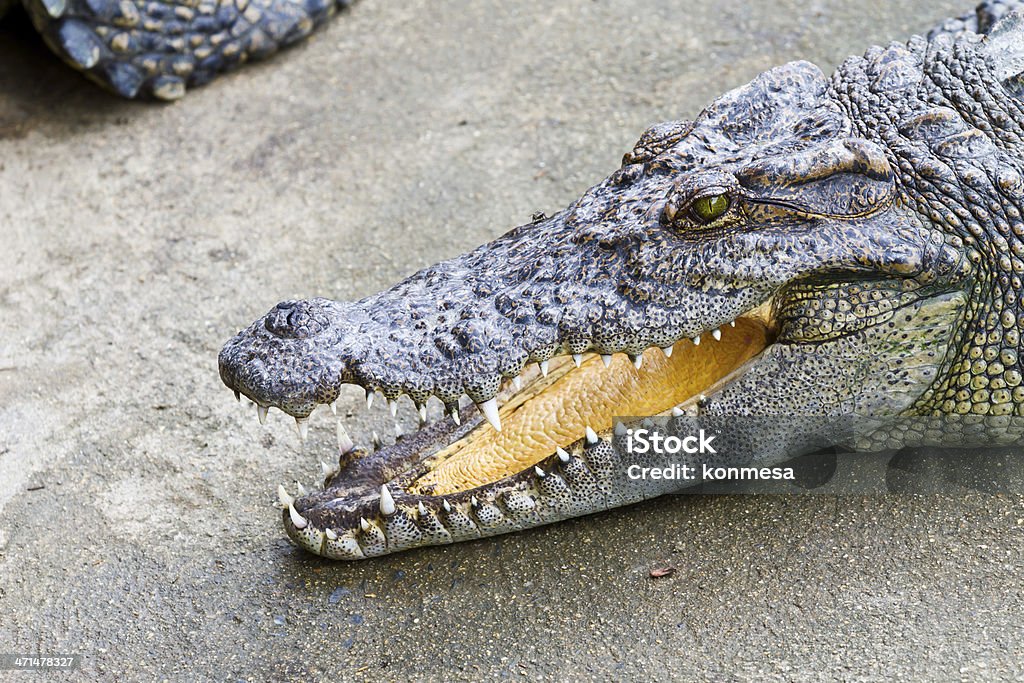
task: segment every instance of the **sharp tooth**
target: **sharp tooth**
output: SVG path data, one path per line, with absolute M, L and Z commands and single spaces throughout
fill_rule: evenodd
M 718 342 L 721 338 L 721 330 L 718 328 L 716 328 L 712 330 L 711 334 L 713 338 Z
M 348 453 L 354 449 L 355 445 L 352 439 L 340 420 L 336 422 L 337 428 L 337 439 L 338 447 L 341 453 Z
M 632 358 L 633 363 L 636 369 L 641 369 L 643 362 L 643 358 L 642 353 Z
M 417 505 L 420 517 L 426 517 L 428 514 L 427 510 L 424 505 L 422 501 L 419 501 Z
M 735 327 L 736 325 L 736 321 L 734 320 L 729 323 L 731 327 Z
M 549 361 L 545 360 L 538 363 L 542 374 L 545 378 L 548 374 L 549 368 Z
M 395 421 L 394 425 L 394 429 L 396 437 L 396 440 L 404 434 L 403 430 L 399 422 Z
M 420 427 L 424 426 L 427 422 L 427 409 L 426 404 L 421 404 L 418 408 L 419 419 Z
M 534 466 L 534 471 L 536 475 L 538 478 L 542 478 L 546 477 L 546 473 L 538 466 Z
M 577 368 L 581 367 L 582 359 L 582 354 L 576 353 L 578 354 L 573 354 L 573 360 Z
M 627 430 L 626 426 L 620 421 L 617 421 L 614 426 L 614 434 L 617 436 L 622 436 L 626 434 Z
M 359 523 L 362 531 L 365 532 L 369 531 L 370 525 L 368 521 L 364 517 L 360 517 Z
M 323 477 L 326 478 L 332 475 L 333 471 L 327 463 L 320 461 L 319 463 Z
M 296 427 L 301 441 L 305 442 L 308 436 L 308 418 L 300 418 L 296 417 L 295 419 Z
M 612 354 L 601 354 L 601 358 L 606 368 L 609 367 L 612 361 Z
M 234 395 L 236 399 L 239 403 L 241 399 L 241 395 L 239 390 L 235 389 L 234 391 Z
M 367 388 L 366 391 L 366 406 L 368 410 L 372 408 L 375 396 L 375 392 L 371 389 Z
M 295 482 L 299 496 L 304 496 L 308 495 L 308 490 L 299 482 Z
M 559 447 L 555 449 L 558 457 L 562 463 L 568 463 L 570 459 L 569 453 Z
M 479 507 L 479 503 L 476 497 L 475 496 L 471 496 L 471 501 L 470 499 L 471 505 L 474 509 L 475 508 Z
M 446 499 L 442 499 L 442 505 L 445 511 L 449 513 L 451 512 L 452 508 L 450 504 Z
M 372 431 L 372 443 L 374 450 L 379 450 L 382 445 L 382 441 L 379 435 L 376 431 Z
M 327 528 L 324 533 L 329 540 L 334 541 L 338 539 L 338 535 L 333 529 Z
M 261 425 L 265 425 L 269 409 L 269 406 L 263 406 L 259 404 L 254 404 L 256 405 L 258 418 Z
M 294 499 L 287 492 L 283 484 L 278 486 L 278 490 L 277 491 L 280 503 L 283 508 L 289 507 L 293 502 Z
M 661 349 L 666 358 L 670 358 L 672 354 L 673 350 L 674 347 L 670 345 L 671 346 L 662 347 Z
M 335 401 L 328 404 L 331 411 L 333 415 L 337 416 L 337 408 L 336 401 Z
M 699 346 L 701 341 L 701 337 L 702 336 L 698 335 L 692 338 L 693 345 L 695 346 Z
M 675 417 L 680 417 L 685 415 L 684 411 L 678 406 L 676 406 L 672 408 L 671 414 Z
M 589 444 L 596 444 L 599 439 L 597 434 L 590 426 L 586 426 L 586 439 Z
M 497 402 L 495 397 L 477 405 L 478 407 L 495 430 L 499 432 L 501 431 L 501 426 Z
M 388 404 L 390 412 L 392 417 L 396 417 L 397 413 L 397 401 L 393 399 L 388 399 Z
M 289 504 L 289 514 L 292 524 L 298 529 L 305 529 L 309 522 L 300 514 L 296 510 L 293 504 Z
M 461 419 L 458 407 L 454 406 L 451 410 L 449 414 L 451 418 L 457 426 L 461 426 Z
M 396 509 L 394 500 L 386 484 L 381 486 L 380 493 L 380 500 L 379 504 L 380 512 L 386 516 L 389 516 L 395 513 Z

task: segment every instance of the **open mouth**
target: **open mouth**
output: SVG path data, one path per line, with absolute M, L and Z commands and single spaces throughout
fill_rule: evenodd
M 356 559 L 410 548 L 498 534 L 633 502 L 618 495 L 614 504 L 603 496 L 615 468 L 615 417 L 663 415 L 698 404 L 703 393 L 733 378 L 772 342 L 773 331 L 768 303 L 729 324 L 695 339 L 683 339 L 664 349 L 653 347 L 631 361 L 625 354 L 561 356 L 523 372 L 518 381 L 509 381 L 489 406 L 463 408 L 455 417 L 442 419 L 371 453 L 355 448 L 343 428 L 339 430 L 340 469 L 325 468 L 324 489 L 292 496 L 282 487 L 278 490 L 285 526 L 290 537 L 306 550 L 335 559 Z

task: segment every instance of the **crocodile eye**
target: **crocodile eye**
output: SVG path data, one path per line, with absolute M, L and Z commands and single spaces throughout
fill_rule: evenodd
M 702 197 L 694 201 L 691 207 L 691 213 L 697 221 L 707 224 L 722 216 L 729 209 L 730 203 L 728 196 L 724 194 L 716 194 Z

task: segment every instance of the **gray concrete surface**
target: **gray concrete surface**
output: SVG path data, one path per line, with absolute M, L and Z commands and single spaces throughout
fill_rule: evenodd
M 319 413 L 305 450 L 279 412 L 264 429 L 217 379 L 216 353 L 225 339 L 282 298 L 317 295 L 345 298 L 368 294 L 419 268 L 484 242 L 539 211 L 559 209 L 612 170 L 648 123 L 693 115 L 714 96 L 777 63 L 806 57 L 827 69 L 872 43 L 906 36 L 964 8 L 964 2 L 852 0 L 615 3 L 589 0 L 450 3 L 363 1 L 301 48 L 217 82 L 170 106 L 123 103 L 103 94 L 52 58 L 16 16 L 0 32 L 0 651 L 67 652 L 86 657 L 76 680 L 356 680 L 548 678 L 724 680 L 1018 680 L 1024 675 L 1023 500 L 1010 497 L 675 497 L 526 533 L 353 564 L 333 564 L 307 556 L 286 542 L 272 503 L 278 482 L 314 479 L 317 459 L 332 451 L 329 420 Z M 360 424 L 357 439 L 388 425 L 383 409 L 367 415 L 355 393 L 341 402 Z M 652 581 L 648 569 L 665 562 L 678 568 L 673 576 Z M 44 680 L 47 675 L 0 672 L 2 680 Z

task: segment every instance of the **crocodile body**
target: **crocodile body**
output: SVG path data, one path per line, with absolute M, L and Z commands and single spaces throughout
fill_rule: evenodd
M 187 88 L 205 84 L 220 74 L 251 61 L 262 59 L 305 38 L 340 9 L 347 7 L 350 0 L 22 0 L 25 9 L 45 41 L 65 62 L 117 95 L 127 98 L 146 97 L 170 101 L 183 97 Z M 18 0 L 0 0 L 1 18 Z
M 718 98 L 693 121 L 668 122 L 649 129 L 615 172 L 560 213 L 519 227 L 474 251 L 423 270 L 379 294 L 352 303 L 319 299 L 283 302 L 226 344 L 219 357 L 223 382 L 257 404 L 261 420 L 272 406 L 296 418 L 300 427 L 319 404 L 333 404 L 346 383 L 395 401 L 405 394 L 424 413 L 428 400 L 440 400 L 449 416 L 369 453 L 340 431 L 340 466 L 325 469 L 324 489 L 294 497 L 280 489 L 285 530 L 301 547 L 330 558 L 354 559 L 516 530 L 630 503 L 670 489 L 631 488 L 617 475 L 623 462 L 618 415 L 684 415 L 701 421 L 752 415 L 773 418 L 755 440 L 781 453 L 799 451 L 804 435 L 784 418 L 810 415 L 827 423 L 851 415 L 913 421 L 864 436 L 860 447 L 1017 442 L 1024 409 L 1022 278 L 1024 274 L 1024 123 L 1019 80 L 1024 67 L 1024 21 L 1009 3 L 989 3 L 968 17 L 946 22 L 929 37 L 872 49 L 846 61 L 829 77 L 807 62 L 785 64 Z

